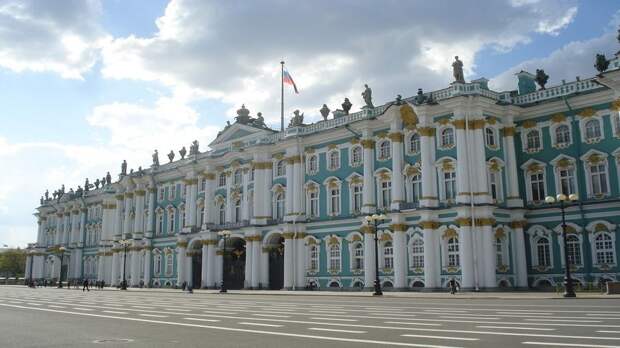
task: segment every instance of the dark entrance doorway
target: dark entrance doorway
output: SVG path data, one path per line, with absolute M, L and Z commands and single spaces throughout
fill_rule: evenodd
M 281 290 L 285 284 L 283 284 L 284 278 L 284 238 L 279 237 L 276 243 L 269 246 L 269 290 Z
M 227 289 L 235 290 L 244 288 L 245 272 L 245 256 L 246 258 L 245 240 L 238 238 L 233 238 L 227 241 L 225 249 L 224 270 L 223 276 Z
M 201 288 L 202 262 L 202 252 L 199 250 L 193 250 L 191 255 L 192 271 L 191 283 L 190 284 L 192 288 Z

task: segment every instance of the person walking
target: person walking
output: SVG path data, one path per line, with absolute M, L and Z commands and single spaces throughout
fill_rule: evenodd
M 83 293 L 86 289 L 86 291 L 90 291 L 89 287 L 89 283 L 87 279 L 85 279 L 83 283 Z
M 454 278 L 452 278 L 449 282 L 450 292 L 451 294 L 455 294 L 457 291 L 457 287 L 456 282 Z

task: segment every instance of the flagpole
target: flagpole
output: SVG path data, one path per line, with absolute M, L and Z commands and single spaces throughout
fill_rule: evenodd
M 284 61 L 279 62 L 281 63 L 281 131 L 284 131 L 284 94 L 283 77 L 283 73 Z

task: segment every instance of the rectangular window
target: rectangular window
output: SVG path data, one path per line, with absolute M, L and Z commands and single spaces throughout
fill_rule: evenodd
M 448 200 L 454 200 L 456 197 L 456 174 L 453 170 L 448 172 L 444 172 L 444 185 L 445 199 Z
M 603 164 L 596 165 L 590 166 L 590 170 L 592 190 L 592 195 L 603 195 L 608 193 L 606 174 L 606 166 Z
M 319 213 L 319 206 L 318 193 L 316 192 L 310 192 L 309 195 L 309 213 L 310 217 L 318 217 Z
M 331 205 L 330 208 L 330 213 L 333 215 L 338 215 L 340 212 L 340 189 L 336 188 L 330 190 L 330 201 Z
M 414 175 L 411 179 L 411 196 L 412 202 L 416 203 L 419 202 L 421 196 L 422 186 L 421 175 L 417 174 L 419 175 Z
M 491 172 L 489 175 L 489 179 L 490 189 L 491 196 L 494 201 L 498 201 L 498 180 L 497 175 L 499 174 L 495 172 Z
M 575 193 L 575 192 L 574 169 L 565 168 L 567 169 L 559 169 L 560 189 L 561 193 L 568 195 Z
M 362 186 L 360 185 L 353 185 L 352 188 L 352 197 L 353 203 L 352 201 L 353 212 L 356 213 L 362 212 L 361 211 L 363 199 L 362 201 Z
M 543 201 L 545 199 L 544 178 L 543 173 L 538 173 L 530 175 L 530 181 L 532 197 L 532 201 L 537 202 Z
M 390 207 L 391 199 L 391 181 L 382 181 L 380 185 L 381 191 L 380 190 L 381 198 L 381 208 L 382 208 L 386 209 Z

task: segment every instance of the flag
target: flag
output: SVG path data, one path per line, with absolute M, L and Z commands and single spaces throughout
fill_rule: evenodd
M 299 94 L 298 90 L 294 81 L 291 76 L 287 70 L 284 70 L 283 73 L 283 83 L 287 84 L 292 85 L 296 94 Z

